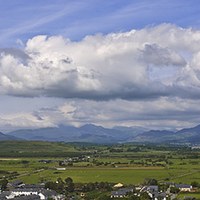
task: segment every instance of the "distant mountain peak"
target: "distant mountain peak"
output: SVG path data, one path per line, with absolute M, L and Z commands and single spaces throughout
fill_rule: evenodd
M 86 127 L 101 127 L 104 128 L 102 126 L 98 126 L 93 124 L 84 124 L 86 125 L 81 126 L 81 128 Z
M 9 135 L 0 133 L 0 139 L 6 140 L 6 135 L 8 139 L 13 139 L 13 135 L 17 138 L 22 138 L 25 140 L 33 140 L 50 141 L 81 142 L 109 143 L 126 142 L 146 142 L 159 143 L 167 141 L 171 141 L 184 142 L 200 143 L 200 125 L 191 128 L 183 129 L 179 131 L 175 132 L 166 130 L 149 130 L 142 127 L 137 127 L 133 126 L 129 127 L 118 126 L 113 128 L 105 128 L 102 126 L 97 126 L 93 124 L 86 124 L 80 127 L 61 125 L 57 127 L 49 128 L 33 129 L 19 130 L 10 132 Z

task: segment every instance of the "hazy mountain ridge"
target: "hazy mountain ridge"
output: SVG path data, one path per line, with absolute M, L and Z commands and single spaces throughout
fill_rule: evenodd
M 20 138 L 10 135 L 6 134 L 4 134 L 0 132 L 0 141 L 11 140 L 22 140 L 24 139 Z
M 56 141 L 75 142 L 73 141 L 82 142 L 105 143 L 130 142 L 161 142 L 170 141 L 181 142 L 200 143 L 200 125 L 190 128 L 183 129 L 176 132 L 164 130 L 151 130 L 147 131 L 148 129 L 141 127 L 123 127 L 118 126 L 113 128 L 114 129 L 105 128 L 101 126 L 97 126 L 92 124 L 87 124 L 78 128 L 73 126 L 67 126 L 61 125 L 58 127 L 48 128 L 34 129 L 30 129 L 13 131 L 7 134 L 2 135 L 9 136 L 13 136 L 17 139 L 21 138 L 24 140 L 33 140 L 48 141 L 52 142 Z M 143 129 L 146 132 L 142 132 Z M 1 134 L 0 139 L 1 141 Z

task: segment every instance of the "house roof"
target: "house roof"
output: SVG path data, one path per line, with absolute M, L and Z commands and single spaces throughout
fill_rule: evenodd
M 7 199 L 6 196 L 8 196 L 12 193 L 9 191 L 5 191 L 0 194 L 0 198 L 1 200 L 6 199 Z
M 176 184 L 176 187 L 179 188 L 191 188 L 192 186 L 188 184 L 182 183 L 184 184 Z
M 11 192 L 38 192 L 38 189 L 32 188 L 20 188 L 16 189 L 12 189 Z
M 127 195 L 127 193 L 131 191 L 132 193 L 133 191 L 133 189 L 129 188 L 131 189 L 127 188 L 121 188 L 123 189 L 119 189 L 119 191 L 111 191 L 111 196 L 123 196 Z
M 133 193 L 133 189 L 131 188 L 120 188 L 119 191 L 127 192 L 132 191 Z
M 126 192 L 122 191 L 111 191 L 111 196 L 122 196 L 126 195 Z
M 14 199 L 17 200 L 40 200 L 40 196 L 38 195 L 30 195 L 28 196 L 15 197 Z
M 56 196 L 57 194 L 57 192 L 53 190 L 49 190 L 43 189 L 42 191 L 41 189 L 41 193 L 45 196 L 48 197 L 52 196 Z
M 140 191 L 140 192 L 144 192 L 157 193 L 158 191 L 158 186 L 151 185 L 149 186 L 144 186 Z
M 19 185 L 23 183 L 21 180 L 16 180 L 12 182 L 7 183 L 13 186 Z

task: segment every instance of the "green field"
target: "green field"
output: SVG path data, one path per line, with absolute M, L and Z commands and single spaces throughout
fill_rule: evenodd
M 185 196 L 193 196 L 197 199 L 200 199 L 200 194 L 196 193 L 185 193 L 187 192 L 178 194 L 177 199 L 181 199 L 179 198 L 184 199 Z
M 145 170 L 135 169 L 137 170 L 131 169 L 70 169 L 63 171 L 58 171 L 61 173 L 57 174 L 54 174 L 55 170 L 46 170 L 37 174 L 38 175 L 31 175 L 30 177 L 24 176 L 26 177 L 20 177 L 20 181 L 21 180 L 28 183 L 34 182 L 29 178 L 34 176 L 34 180 L 38 181 L 42 176 L 46 179 L 44 180 L 56 181 L 58 177 L 61 177 L 63 180 L 70 176 L 75 182 L 87 183 L 85 182 L 100 182 L 121 183 L 129 185 L 130 184 L 142 183 L 145 178 L 153 178 L 158 179 L 162 177 L 162 178 L 166 178 L 168 174 L 165 170 L 161 170 L 159 169 L 155 170 L 143 169 Z
M 32 183 L 36 184 L 47 181 L 56 181 L 60 176 L 63 180 L 70 176 L 76 183 L 99 182 L 122 183 L 128 185 L 142 183 L 146 177 L 158 180 L 160 182 L 169 181 L 186 183 L 190 184 L 194 180 L 200 183 L 200 169 L 199 165 L 200 161 L 200 151 L 185 147 L 155 146 L 133 145 L 108 145 L 96 146 L 93 144 L 74 144 L 56 143 L 32 141 L 31 142 L 17 141 L 8 141 L 4 142 L 0 142 L 0 173 L 0 179 L 7 178 L 9 181 L 19 179 L 26 183 Z M 74 159 L 75 155 L 77 160 L 66 161 L 61 164 L 60 162 L 64 160 Z M 52 169 L 58 167 L 67 169 L 62 171 Z M 44 163 L 38 161 L 42 159 L 46 159 L 50 162 Z M 39 172 L 36 170 L 42 170 L 43 170 Z

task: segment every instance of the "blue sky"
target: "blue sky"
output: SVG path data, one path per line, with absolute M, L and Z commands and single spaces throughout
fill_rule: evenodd
M 97 33 L 107 34 L 111 32 L 129 31 L 133 29 L 141 29 L 148 26 L 154 26 L 163 23 L 172 23 L 184 28 L 193 27 L 198 29 L 200 25 L 199 16 L 199 1 L 195 0 L 191 1 L 183 1 L 179 0 L 175 1 L 160 1 L 156 0 L 148 1 L 134 1 L 129 0 L 125 1 L 120 0 L 112 1 L 89 0 L 83 1 L 77 1 L 59 0 L 55 2 L 51 0 L 47 1 L 29 1 L 21 0 L 17 1 L 11 0 L 0 2 L 1 7 L 0 18 L 1 39 L 0 42 L 3 47 L 7 47 L 8 45 L 15 46 L 17 38 L 18 39 L 22 40 L 25 44 L 28 39 L 38 35 L 46 35 L 50 36 L 55 35 L 61 35 L 75 41 L 83 39 L 87 35 L 93 35 Z
M 142 126 L 152 129 L 170 129 L 174 130 L 199 124 L 199 116 L 200 112 L 197 108 L 199 104 L 200 94 L 199 67 L 200 53 L 200 15 L 199 10 L 200 2 L 196 0 L 188 1 L 184 0 L 154 0 L 150 1 L 122 0 L 111 1 L 99 0 L 60 0 L 56 1 L 50 0 L 36 1 L 17 0 L 0 1 L 0 94 L 0 130 L 4 132 L 24 128 L 36 128 L 54 126 L 61 124 L 78 126 L 88 123 L 110 127 L 118 125 L 125 126 Z

